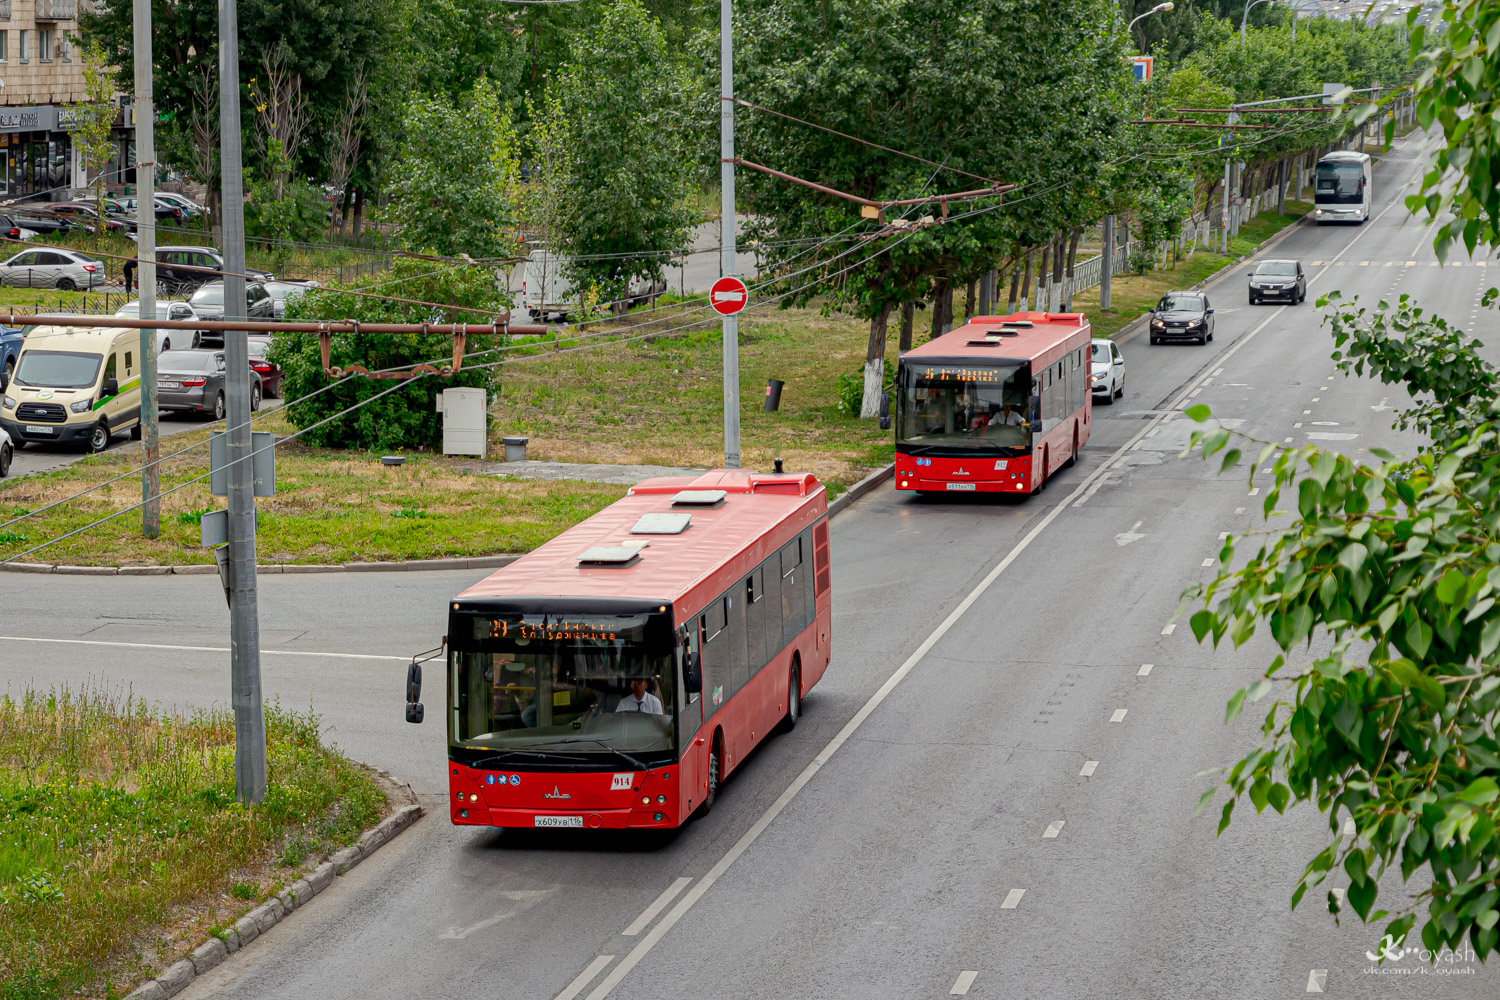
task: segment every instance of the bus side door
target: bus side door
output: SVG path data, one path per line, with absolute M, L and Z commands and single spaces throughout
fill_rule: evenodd
M 701 655 L 702 644 L 699 632 L 699 616 L 694 616 L 689 625 L 679 631 L 677 650 L 678 676 L 676 688 L 678 692 L 677 723 L 679 758 L 681 815 L 677 818 L 681 823 L 702 803 L 706 790 L 708 748 L 700 733 L 703 720 L 703 692 L 688 693 L 686 683 L 690 655 Z M 701 738 L 705 744 L 698 745 Z

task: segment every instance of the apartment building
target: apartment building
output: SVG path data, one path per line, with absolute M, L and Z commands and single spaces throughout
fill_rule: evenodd
M 6 199 L 68 200 L 87 185 L 72 131 L 78 123 L 73 107 L 86 99 L 81 53 L 76 50 L 79 6 L 90 0 L 0 0 L 0 197 Z M 123 106 L 116 122 L 116 155 L 110 169 L 112 186 L 128 182 L 124 167 L 133 162 L 132 135 L 125 127 L 129 115 Z

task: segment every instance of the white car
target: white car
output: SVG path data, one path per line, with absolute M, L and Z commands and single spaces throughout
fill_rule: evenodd
M 14 455 L 14 449 L 9 433 L 0 427 L 0 478 L 7 477 Z
M 156 334 L 156 348 L 158 354 L 172 349 L 172 336 L 177 336 L 177 342 L 182 348 L 190 347 L 195 349 L 200 347 L 201 334 L 197 331 L 169 330 L 157 329 Z M 156 300 L 156 317 L 174 321 L 192 321 L 199 318 L 189 303 L 179 300 Z M 124 304 L 116 311 L 115 316 L 139 318 L 139 299 Z
M 1124 359 L 1116 343 L 1106 338 L 1096 338 L 1091 341 L 1092 364 L 1090 381 L 1094 399 L 1110 405 L 1124 394 L 1125 366 Z
M 105 283 L 105 268 L 102 262 L 70 250 L 46 249 L 42 250 L 26 250 L 5 261 L 0 263 L 0 284 L 10 286 L 52 288 L 68 291 L 91 288 Z
M 578 294 L 564 273 L 568 258 L 553 254 L 540 249 L 530 251 L 523 270 L 522 297 L 524 305 L 532 318 L 544 322 L 554 315 L 562 322 L 580 305 Z M 627 306 L 648 302 L 666 291 L 666 280 L 649 281 L 634 276 L 629 280 Z

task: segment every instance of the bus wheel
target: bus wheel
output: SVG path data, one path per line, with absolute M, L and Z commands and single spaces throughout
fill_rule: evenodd
M 787 709 L 780 728 L 784 731 L 790 731 L 794 729 L 801 714 L 800 687 L 800 660 L 794 655 L 789 675 L 787 698 Z
M 1050 472 L 1050 453 L 1044 450 L 1041 480 L 1031 492 L 1031 496 L 1039 494 L 1045 490 Z
M 1072 451 L 1069 458 L 1064 464 L 1064 468 L 1070 468 L 1076 465 L 1078 454 L 1078 430 L 1076 422 L 1073 429 Z
M 716 801 L 721 780 L 722 754 L 722 738 L 720 733 L 716 733 L 711 748 L 708 765 L 707 788 L 704 800 L 700 808 L 701 814 L 706 815 L 711 811 Z

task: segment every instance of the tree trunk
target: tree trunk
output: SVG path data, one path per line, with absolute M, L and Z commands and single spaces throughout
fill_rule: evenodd
M 1030 306 L 1031 285 L 1032 273 L 1033 251 L 1028 250 L 1025 260 L 1024 271 L 1024 276 L 1022 284 L 1020 298 L 1016 301 L 1022 311 L 1029 310 Z M 1013 312 L 1017 310 L 1013 308 Z
M 934 284 L 932 300 L 932 312 L 929 339 L 935 338 L 945 333 L 944 301 L 948 291 L 947 279 L 938 279 Z
M 972 318 L 976 313 L 976 299 L 977 281 L 972 279 L 967 282 L 966 291 L 965 314 L 966 321 Z
M 905 302 L 902 307 L 902 320 L 898 346 L 898 353 L 904 353 L 911 350 L 914 324 L 915 302 Z
M 882 305 L 879 313 L 871 319 L 864 375 L 864 390 L 860 415 L 862 419 L 872 419 L 878 416 L 884 384 L 886 335 L 891 305 L 887 303 Z
M 1019 284 L 1020 278 L 1022 271 L 1021 265 L 1017 264 L 1013 270 L 1009 286 L 1009 292 L 1007 310 L 1007 316 L 1017 312 Z
M 1073 285 L 1077 252 L 1081 237 L 1082 227 L 1075 227 L 1070 238 L 1067 254 L 1065 276 L 1067 280 L 1066 291 L 1065 311 L 1072 311 Z
M 1050 241 L 1043 246 L 1041 261 L 1037 273 L 1037 299 L 1030 303 L 1041 309 L 1045 309 L 1048 283 L 1050 275 L 1052 245 Z
M 1287 187 L 1287 162 L 1284 158 L 1278 162 L 1277 183 L 1277 215 L 1285 215 Z
M 354 193 L 353 206 L 352 236 L 356 241 L 362 237 L 364 206 L 364 197 L 363 190 L 356 188 Z
M 953 329 L 955 312 L 954 307 L 955 292 L 953 287 L 946 282 L 944 282 L 940 299 L 942 314 L 942 322 L 941 333 L 945 334 Z

